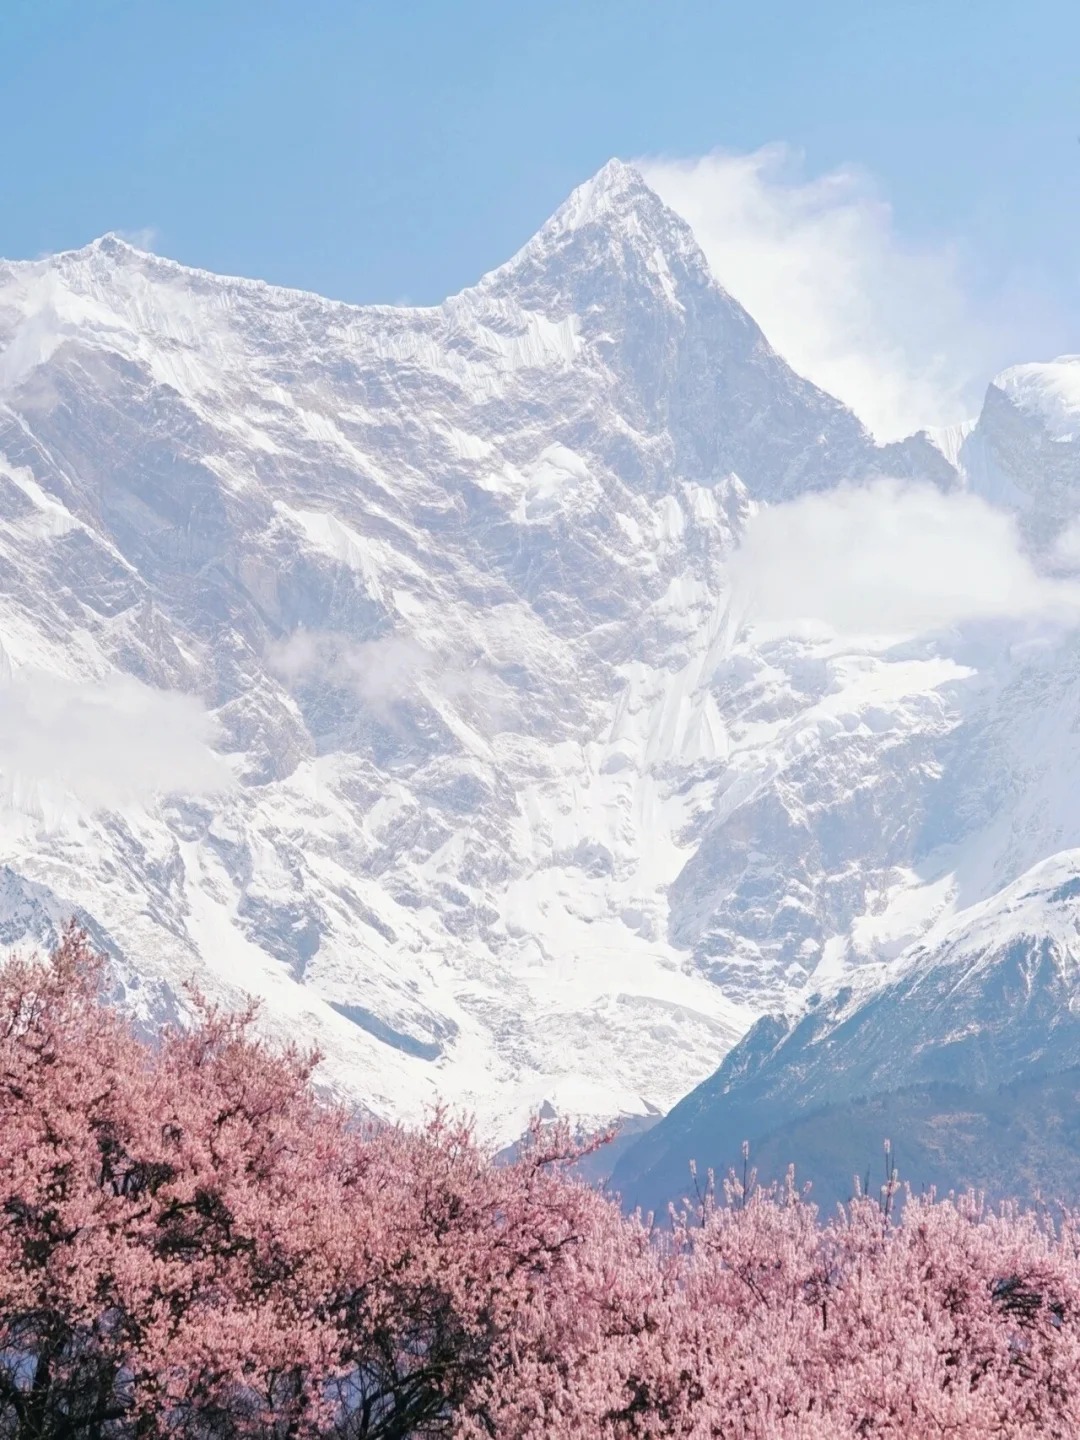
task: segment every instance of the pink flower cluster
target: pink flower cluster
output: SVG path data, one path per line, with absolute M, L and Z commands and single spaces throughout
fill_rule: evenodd
M 646 1440 L 843 1440 L 847 1437 L 1072 1437 L 1080 1435 L 1080 1227 L 1069 1214 L 987 1212 L 972 1195 L 956 1199 L 863 1197 L 825 1221 L 793 1184 L 766 1190 L 733 1182 L 659 1225 L 631 1216 L 567 1172 L 576 1152 L 564 1132 L 536 1129 L 518 1161 L 496 1167 L 476 1148 L 467 1129 L 438 1116 L 423 1132 L 358 1127 L 310 1090 L 311 1057 L 272 1053 L 252 1036 L 249 1019 L 206 1011 L 199 1027 L 143 1044 L 123 1018 L 99 1002 L 103 965 L 74 930 L 49 961 L 12 961 L 0 974 L 0 1436 L 102 1440 L 153 1436 L 492 1440 Z

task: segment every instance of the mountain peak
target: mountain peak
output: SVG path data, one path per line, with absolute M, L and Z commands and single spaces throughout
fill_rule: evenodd
M 89 248 L 91 251 L 115 257 L 126 257 L 152 254 L 145 244 L 141 245 L 116 232 L 111 231 L 106 233 L 94 241 Z
M 575 188 L 537 235 L 536 240 L 550 243 L 596 226 L 615 230 L 623 236 L 635 235 L 670 245 L 674 239 L 682 253 L 700 253 L 689 227 L 668 208 L 635 167 L 617 158 L 612 158 L 593 176 Z
M 577 186 L 536 234 L 510 260 L 486 277 L 485 283 L 500 283 L 556 256 L 575 252 L 580 267 L 593 272 L 612 268 L 616 274 L 623 267 L 613 256 L 631 250 L 648 259 L 649 268 L 667 270 L 667 262 L 674 262 L 678 270 L 691 273 L 697 283 L 711 281 L 707 262 L 688 224 L 668 208 L 635 167 L 614 157 L 589 179 Z
M 997 375 L 991 384 L 1006 395 L 1016 409 L 1043 424 L 1051 440 L 1072 441 L 1080 434 L 1080 355 L 1061 355 L 1053 361 L 1015 365 Z
M 138 247 L 116 232 L 107 232 L 82 246 L 71 250 L 61 251 L 44 258 L 44 262 L 18 262 L 32 264 L 36 263 L 55 264 L 92 262 L 96 259 L 103 258 L 109 260 L 126 262 L 153 253 Z
M 593 176 L 578 186 L 556 212 L 549 224 L 558 223 L 561 230 L 570 231 L 591 223 L 610 213 L 624 213 L 643 204 L 646 208 L 662 207 L 662 203 L 636 168 L 617 158 L 612 158 Z

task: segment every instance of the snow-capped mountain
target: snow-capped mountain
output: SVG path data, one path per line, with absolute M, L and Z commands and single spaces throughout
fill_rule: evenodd
M 645 1205 L 660 1203 L 686 1189 L 689 1157 L 720 1170 L 737 1163 L 743 1139 L 750 1139 L 756 1154 L 777 1130 L 788 1136 L 792 1148 L 780 1165 L 805 1158 L 791 1132 L 800 1120 L 828 1108 L 836 1125 L 836 1108 L 886 1095 L 945 1085 L 970 1096 L 1034 1078 L 1062 1073 L 1080 1065 L 1080 851 L 1070 850 L 1042 862 L 991 898 L 938 925 L 894 962 L 867 968 L 828 992 L 811 994 L 797 1014 L 764 1016 L 710 1077 L 627 1152 L 613 1182 Z M 841 1175 L 814 1175 L 832 1184 L 850 1180 L 866 1161 L 864 1135 L 849 1150 L 835 1133 L 830 1169 L 839 1164 Z M 905 1178 L 922 1179 L 915 1167 L 924 1159 L 904 1134 Z M 911 1119 L 898 1106 L 899 1119 L 872 1139 L 875 1150 Z M 950 1175 L 953 1185 L 968 1178 L 958 1167 Z
M 874 446 L 849 412 L 786 368 L 745 313 L 711 279 L 690 234 L 629 168 L 614 163 L 578 192 L 513 261 L 435 310 L 363 309 L 185 269 L 108 238 L 83 251 L 0 270 L 3 641 L 8 660 L 3 854 L 18 873 L 82 909 L 118 938 L 142 978 L 261 995 L 270 1029 L 319 1041 L 328 1079 L 382 1109 L 412 1113 L 439 1094 L 515 1125 L 542 1100 L 591 1114 L 666 1106 L 706 1071 L 751 1019 L 670 935 L 667 889 L 693 849 L 684 832 L 710 800 L 724 762 L 724 725 L 704 675 L 727 549 L 750 497 L 825 486 L 874 464 Z M 214 718 L 228 773 L 203 774 L 180 718 L 151 706 L 134 682 L 198 697 Z M 83 743 L 98 788 L 88 797 L 60 752 Z M 117 736 L 83 734 L 89 706 Z M 175 779 L 150 761 L 177 746 Z
M 0 267 L 0 768 L 0 857 L 11 869 L 4 941 L 41 940 L 39 917 L 76 908 L 110 938 L 131 1002 L 150 1020 L 193 980 L 213 995 L 258 994 L 269 1032 L 320 1044 L 326 1083 L 381 1112 L 412 1116 L 438 1097 L 472 1108 L 505 1139 L 543 1102 L 587 1118 L 665 1109 L 705 1077 L 762 1010 L 790 1007 L 836 972 L 876 966 L 1079 837 L 1047 766 L 1022 740 L 1028 715 L 1061 728 L 1039 686 L 1056 686 L 1058 669 L 1013 657 L 1008 636 L 935 638 L 901 646 L 746 632 L 730 606 L 729 557 L 753 508 L 880 475 L 975 487 L 1003 504 L 1052 490 L 1055 518 L 1024 524 L 1041 543 L 1068 533 L 1070 431 L 1060 409 L 1072 370 L 999 384 L 975 430 L 878 448 L 851 412 L 792 371 L 709 271 L 691 233 L 630 168 L 614 161 L 578 191 L 511 261 L 437 308 L 358 307 L 181 267 L 108 237 L 78 252 Z M 1051 801 L 1020 837 L 994 831 L 995 786 Z M 1008 777 L 981 769 L 971 732 L 1009 758 Z M 978 884 L 958 879 L 978 855 Z
M 1080 356 L 1070 355 L 1048 363 L 1019 364 L 1001 373 L 989 386 L 979 424 L 961 441 L 956 460 L 969 476 L 974 488 L 995 502 L 1016 511 L 1033 545 L 1048 547 L 1076 517 L 1080 500 Z

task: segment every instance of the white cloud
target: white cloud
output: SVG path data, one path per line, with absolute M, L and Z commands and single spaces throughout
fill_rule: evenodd
M 436 654 L 409 636 L 387 636 L 360 643 L 337 633 L 299 629 L 273 647 L 268 662 L 287 681 L 317 678 L 348 687 L 383 724 L 394 723 L 394 707 L 404 701 L 436 697 L 452 702 L 466 701 L 492 721 L 501 717 L 501 684 L 484 663 L 468 664 L 453 656 Z
M 440 668 L 434 656 L 411 638 L 391 636 L 364 642 L 353 641 L 349 637 L 329 632 L 299 629 L 273 647 L 269 658 L 272 666 L 282 677 L 290 681 L 318 678 L 346 686 L 384 723 L 389 722 L 394 705 L 413 696 L 419 683 L 437 675 Z
M 28 667 L 13 669 L 0 652 L 0 798 L 13 808 L 39 814 L 72 810 L 87 812 L 144 804 L 165 793 L 214 793 L 228 789 L 233 780 L 226 764 L 213 750 L 214 722 L 194 697 L 155 689 L 125 675 L 82 683 Z
M 944 493 L 932 487 L 885 481 L 862 487 L 846 487 L 759 510 L 748 523 L 730 567 L 733 618 L 784 628 L 817 621 L 842 634 L 909 636 L 972 619 L 1042 617 L 1073 624 L 1080 618 L 1080 584 L 1038 574 L 1024 553 L 1012 517 L 967 492 Z
M 796 156 L 785 146 L 775 144 L 750 155 L 715 154 L 692 160 L 650 159 L 636 162 L 650 185 L 692 226 L 718 280 L 757 320 L 769 339 L 794 368 L 849 404 L 880 440 L 896 439 L 920 428 L 954 423 L 977 412 L 987 380 L 1006 364 L 1031 355 L 1023 347 L 1034 343 L 1043 321 L 1036 300 L 1008 291 L 980 298 L 958 245 L 919 246 L 898 233 L 891 208 L 865 173 L 848 167 L 809 180 L 800 176 Z
M 1072 520 L 1057 538 L 1048 557 L 1050 566 L 1057 572 L 1074 573 L 1080 570 L 1080 520 Z

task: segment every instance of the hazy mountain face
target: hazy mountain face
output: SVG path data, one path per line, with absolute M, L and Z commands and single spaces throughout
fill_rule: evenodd
M 510 263 L 435 309 L 360 308 L 182 268 L 107 238 L 81 252 L 0 268 L 0 699 L 0 781 L 4 944 L 39 940 L 74 906 L 116 952 L 128 999 L 150 1021 L 180 1005 L 189 980 L 214 996 L 259 995 L 270 1033 L 321 1046 L 327 1083 L 381 1112 L 413 1116 L 439 1096 L 470 1107 L 506 1138 L 543 1102 L 587 1118 L 665 1109 L 706 1076 L 759 1014 L 863 974 L 876 985 L 882 965 L 1079 839 L 1069 789 L 1075 663 L 1067 640 L 1024 651 L 1010 622 L 900 643 L 749 624 L 730 563 L 750 516 L 769 506 L 890 475 L 952 491 L 963 482 L 1014 511 L 1040 556 L 1067 541 L 1074 511 L 1070 360 L 999 380 L 978 426 L 935 448 L 923 437 L 881 450 L 845 408 L 792 372 L 709 273 L 690 233 L 629 168 L 613 162 L 578 192 Z

